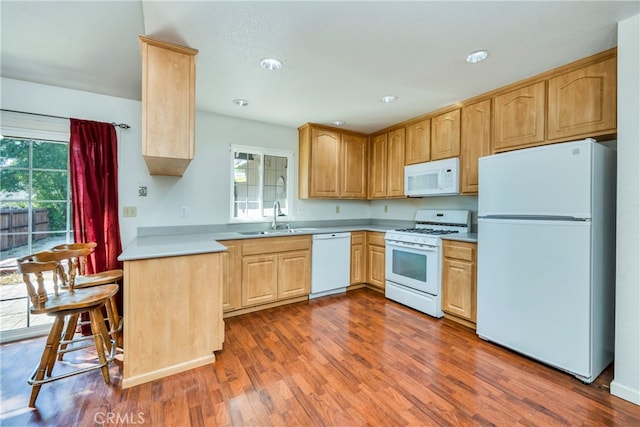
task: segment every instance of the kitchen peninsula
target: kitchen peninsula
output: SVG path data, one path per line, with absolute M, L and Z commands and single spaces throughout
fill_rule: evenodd
M 215 358 L 214 351 L 221 350 L 224 339 L 224 322 L 222 318 L 223 254 L 226 248 L 207 235 L 171 235 L 139 237 L 120 255 L 119 260 L 124 261 L 124 295 L 123 300 L 124 322 L 124 355 L 122 389 L 214 362 Z

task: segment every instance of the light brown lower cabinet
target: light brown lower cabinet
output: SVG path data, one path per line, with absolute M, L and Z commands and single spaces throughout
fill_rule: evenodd
M 241 305 L 241 289 L 239 281 L 241 277 L 242 259 L 238 254 L 241 249 L 242 240 L 238 241 L 227 241 L 221 242 L 227 247 L 227 251 L 222 253 L 223 257 L 223 309 L 225 312 L 238 309 Z
M 310 291 L 311 247 L 311 235 L 293 236 L 221 241 L 228 249 L 225 261 L 224 309 L 226 317 L 276 305 L 285 302 L 293 302 L 307 298 Z
M 442 293 L 442 307 L 445 317 L 475 329 L 476 319 L 476 271 L 477 243 L 443 240 Z
M 351 252 L 350 275 L 350 285 L 357 285 L 366 283 L 366 262 L 367 258 L 365 253 L 366 249 L 366 231 L 358 231 L 356 232 L 351 232 Z
M 223 305 L 225 318 L 286 303 L 301 301 L 307 298 L 310 292 L 311 248 L 311 235 L 220 241 L 228 250 L 222 254 L 223 266 Z M 357 231 L 351 233 L 351 260 L 350 283 L 355 288 L 366 285 L 377 291 L 384 292 L 385 286 L 385 249 L 384 232 Z
M 122 388 L 130 387 L 210 363 L 215 361 L 214 351 L 221 350 L 224 339 L 224 327 L 222 303 L 223 291 L 224 252 L 124 261 L 124 286 L 123 302 L 124 316 L 124 355 Z
M 377 290 L 384 292 L 385 288 L 385 248 L 384 233 L 380 232 L 367 232 L 367 278 L 366 283 Z

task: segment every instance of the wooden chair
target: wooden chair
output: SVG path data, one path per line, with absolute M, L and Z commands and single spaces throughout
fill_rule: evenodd
M 90 251 L 79 257 L 76 264 L 68 263 L 66 272 L 61 265 L 61 274 L 66 282 L 71 275 L 69 269 L 73 265 L 78 269 L 75 278 L 74 288 L 79 289 L 86 288 L 108 284 L 115 284 L 123 279 L 123 269 L 116 269 L 104 271 L 88 275 L 85 273 L 86 269 L 87 256 L 91 254 L 97 245 L 95 242 L 89 242 L 83 243 L 62 244 L 53 247 L 51 251 L 80 250 L 86 250 Z M 122 323 L 118 311 L 115 296 L 110 298 L 106 305 L 107 316 L 109 323 L 111 336 L 113 337 L 118 345 L 122 345 Z M 69 322 L 65 331 L 64 340 L 71 340 L 77 327 L 78 315 Z M 62 359 L 62 354 L 58 357 Z
M 45 251 L 23 257 L 17 260 L 18 272 L 21 273 L 31 301 L 30 314 L 47 314 L 55 317 L 40 362 L 28 380 L 32 388 L 29 406 L 33 408 L 42 384 L 93 370 L 100 369 L 106 383 L 110 382 L 108 365 L 113 360 L 115 353 L 115 345 L 111 340 L 105 324 L 101 310 L 107 301 L 115 295 L 118 290 L 118 285 L 106 285 L 98 287 L 83 289 L 74 289 L 72 277 L 67 288 L 62 290 L 58 286 L 60 259 L 74 257 L 62 252 L 56 253 L 49 251 Z M 59 349 L 65 321 L 81 312 L 88 312 L 90 316 L 92 335 L 98 359 L 96 363 L 55 376 L 51 376 Z M 53 285 L 53 294 L 47 294 L 44 275 L 47 271 L 51 273 Z M 105 346 L 112 349 L 107 357 L 105 354 Z M 72 348 L 65 351 L 75 351 L 88 346 Z

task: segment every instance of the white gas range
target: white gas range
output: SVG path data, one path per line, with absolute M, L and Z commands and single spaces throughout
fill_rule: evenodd
M 427 314 L 436 317 L 442 317 L 441 304 L 441 275 L 442 253 L 441 235 L 456 233 L 469 233 L 471 217 L 470 211 L 462 210 L 418 210 L 415 216 L 415 228 L 391 230 L 386 233 L 385 238 L 386 247 L 385 254 L 385 274 L 386 278 L 385 295 L 388 298 Z

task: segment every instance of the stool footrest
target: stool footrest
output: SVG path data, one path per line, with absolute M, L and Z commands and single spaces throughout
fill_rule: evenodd
M 27 381 L 29 385 L 39 385 L 61 379 L 73 376 L 94 370 L 103 368 L 105 366 L 109 365 L 115 358 L 115 349 L 116 351 L 115 341 L 111 338 L 111 350 L 109 354 L 104 363 L 98 363 L 91 366 L 79 369 L 55 376 L 44 378 L 40 380 L 35 379 L 38 371 L 38 367 L 32 374 Z

